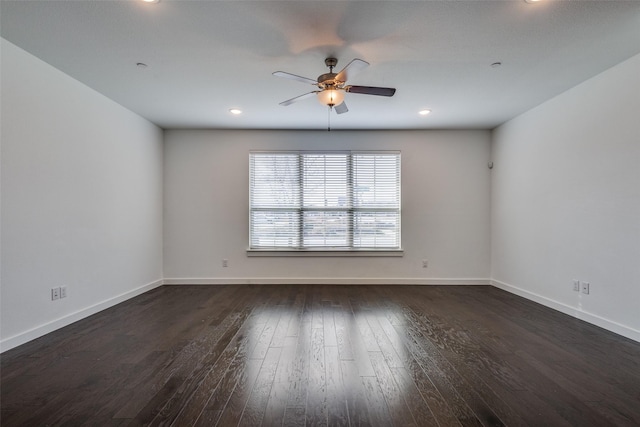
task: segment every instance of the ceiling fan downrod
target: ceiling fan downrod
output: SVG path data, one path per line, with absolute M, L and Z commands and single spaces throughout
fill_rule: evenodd
M 330 57 L 325 59 L 325 65 L 330 68 L 330 72 L 333 73 L 333 69 L 337 64 L 338 62 L 339 61 L 335 58 Z

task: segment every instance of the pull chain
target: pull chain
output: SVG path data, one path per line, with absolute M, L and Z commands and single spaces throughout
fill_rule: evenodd
M 329 104 L 328 113 L 328 132 L 330 132 L 331 131 L 330 122 L 332 106 L 330 105 Z

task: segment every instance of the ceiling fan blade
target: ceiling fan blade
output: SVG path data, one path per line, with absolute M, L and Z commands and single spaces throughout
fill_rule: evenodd
M 341 114 L 345 113 L 349 111 L 347 107 L 345 102 L 343 101 L 342 103 L 334 107 L 335 110 L 337 114 Z
M 287 100 L 280 103 L 279 104 L 279 105 L 286 106 L 298 101 L 314 96 L 318 91 L 314 91 L 307 93 Z
M 363 60 L 355 58 L 348 64 L 336 75 L 335 79 L 336 81 L 345 82 L 350 78 L 354 76 L 359 72 L 365 68 L 369 66 L 369 63 Z
M 377 87 L 361 86 L 349 86 L 344 89 L 350 93 L 364 94 L 390 97 L 394 95 L 397 89 L 393 88 Z
M 304 83 L 310 84 L 317 85 L 317 81 L 312 79 L 285 72 L 281 71 L 277 71 L 273 73 L 271 73 L 275 76 L 289 79 L 298 81 Z

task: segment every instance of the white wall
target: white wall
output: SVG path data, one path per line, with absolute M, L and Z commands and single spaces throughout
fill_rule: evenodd
M 162 130 L 10 43 L 2 39 L 1 90 L 1 195 L 1 346 L 5 350 L 37 337 L 160 284 L 162 275 Z M 62 285 L 68 286 L 68 298 L 51 302 L 50 288 Z
M 248 131 L 172 130 L 165 133 L 165 209 L 164 266 L 166 283 L 488 283 L 489 273 L 490 175 L 487 166 L 490 153 L 490 131 Z M 248 237 L 248 154 L 253 149 L 389 149 L 402 151 L 402 242 L 404 258 L 359 258 L 247 257 Z M 429 268 L 423 269 L 421 259 L 429 259 Z M 229 267 L 222 268 L 222 258 L 229 259 Z
M 496 285 L 634 339 L 640 341 L 640 54 L 595 77 L 497 128 L 493 133 L 492 156 L 495 164 L 492 180 L 492 275 Z M 590 295 L 572 291 L 574 279 L 590 282 Z

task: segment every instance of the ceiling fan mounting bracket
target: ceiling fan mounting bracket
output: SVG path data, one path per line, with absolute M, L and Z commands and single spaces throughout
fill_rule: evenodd
M 338 61 L 336 58 L 330 57 L 325 59 L 325 65 L 331 69 L 337 65 Z

